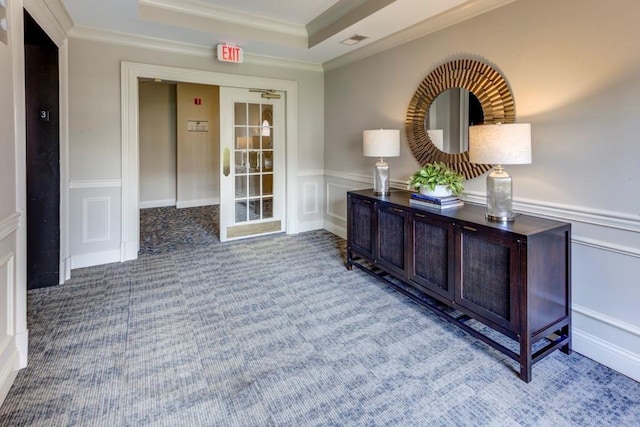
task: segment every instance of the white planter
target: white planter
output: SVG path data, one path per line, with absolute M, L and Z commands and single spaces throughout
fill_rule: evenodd
M 453 195 L 452 191 L 448 189 L 446 185 L 436 185 L 433 191 L 427 187 L 420 187 L 419 191 L 421 194 L 433 197 L 447 197 Z

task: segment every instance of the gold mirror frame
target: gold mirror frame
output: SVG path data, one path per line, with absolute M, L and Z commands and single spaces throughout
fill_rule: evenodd
M 450 154 L 442 151 L 433 144 L 426 130 L 425 124 L 428 117 L 430 106 L 437 96 L 447 89 L 459 87 L 467 89 L 477 97 L 482 106 L 484 118 L 484 124 L 511 123 L 515 122 L 515 106 L 512 94 L 505 79 L 491 66 L 475 60 L 464 59 L 451 61 L 436 68 L 423 80 L 414 94 L 407 111 L 405 126 L 409 145 L 414 156 L 420 165 L 424 166 L 428 163 L 443 162 L 463 175 L 467 180 L 476 177 L 488 171 L 492 165 L 469 163 L 468 152 Z

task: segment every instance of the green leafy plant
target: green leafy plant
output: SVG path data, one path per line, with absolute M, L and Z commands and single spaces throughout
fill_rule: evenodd
M 464 189 L 463 183 L 464 177 L 456 171 L 450 168 L 444 162 L 437 162 L 435 163 L 429 163 L 414 173 L 407 182 L 407 189 L 412 190 L 418 190 L 423 187 L 427 187 L 431 190 L 435 189 L 436 185 L 445 185 L 455 195 L 460 195 Z

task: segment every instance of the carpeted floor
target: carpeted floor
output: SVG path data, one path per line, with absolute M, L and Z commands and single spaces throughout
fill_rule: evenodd
M 315 231 L 294 236 L 278 235 L 223 244 L 202 244 L 141 254 L 137 261 L 73 270 L 71 281 L 61 286 L 28 292 L 29 367 L 21 371 L 0 411 L 0 425 L 5 426 L 377 426 L 640 426 L 640 384 L 574 352 L 571 356 L 556 352 L 533 367 L 533 382 L 526 384 L 517 377 L 512 361 L 437 317 L 363 272 L 344 269 L 345 241 L 325 231 Z
M 219 205 L 177 209 L 173 207 L 140 209 L 140 245 L 139 254 L 150 254 L 174 251 L 178 249 L 187 249 L 199 246 L 206 246 L 219 243 L 218 231 L 219 215 Z

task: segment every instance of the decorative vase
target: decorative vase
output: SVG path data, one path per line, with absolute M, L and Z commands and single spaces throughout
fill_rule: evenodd
M 452 190 L 448 189 L 446 185 L 436 185 L 433 191 L 428 186 L 421 186 L 419 189 L 420 194 L 426 195 L 432 197 L 448 197 L 452 195 Z

